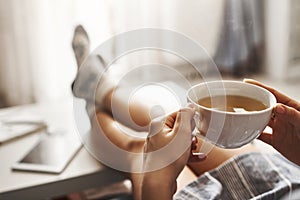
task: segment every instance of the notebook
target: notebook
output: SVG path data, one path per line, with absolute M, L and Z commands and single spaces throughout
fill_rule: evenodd
M 23 124 L 22 122 L 18 123 L 19 122 L 11 123 L 6 123 L 1 122 L 0 127 L 0 144 L 1 144 L 10 140 L 23 136 L 28 134 L 46 129 L 47 126 L 43 123 L 25 123 Z
M 19 107 L 17 108 L 19 109 L 5 109 L 1 111 L 0 112 L 0 144 L 25 135 L 46 129 L 47 127 L 46 123 L 44 122 L 42 118 L 32 113 L 24 107 L 25 108 Z

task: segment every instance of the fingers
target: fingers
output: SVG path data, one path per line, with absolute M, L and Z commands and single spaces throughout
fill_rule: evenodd
M 280 103 L 279 103 L 275 106 L 274 110 L 275 118 L 272 120 L 271 120 L 269 124 L 272 129 L 273 127 L 273 132 L 276 131 L 280 133 L 284 133 L 287 131 L 287 127 L 289 127 L 285 125 L 289 123 L 292 124 L 294 126 L 298 126 L 300 119 L 300 112 L 293 108 Z M 267 133 L 265 132 L 261 134 L 258 139 L 262 140 L 264 142 L 273 146 L 273 134 Z
M 164 115 L 163 117 L 159 117 L 152 120 L 150 124 L 149 130 L 148 137 L 151 137 L 155 135 L 161 131 L 165 126 L 165 121 L 166 123 L 167 119 L 169 116 L 166 118 Z
M 257 138 L 260 140 L 272 146 L 272 134 L 263 132 L 264 133 L 260 133 L 262 134 Z
M 286 120 L 286 121 L 291 123 L 295 125 L 299 124 L 300 118 L 300 112 L 297 110 L 293 108 L 279 103 L 279 104 L 276 105 L 274 111 L 275 109 L 275 117 L 281 119 Z
M 171 141 L 176 138 L 177 144 L 173 148 L 187 147 L 191 145 L 192 125 L 191 121 L 193 120 L 194 110 L 190 108 L 184 108 L 176 112 L 171 114 L 166 117 L 160 117 L 153 119 L 150 125 L 149 133 L 147 138 L 147 142 L 152 144 L 153 148 L 149 150 L 155 150 L 160 148 L 166 145 Z
M 177 133 L 178 131 L 184 127 L 185 130 L 193 130 L 195 126 L 193 122 L 194 111 L 192 108 L 186 107 L 188 108 L 183 108 L 180 110 L 176 112 L 174 112 L 167 116 L 164 116 L 158 117 L 152 120 L 150 125 L 149 136 L 155 135 L 157 133 L 165 127 L 172 129 L 174 128 L 173 132 Z
M 251 79 L 244 79 L 243 81 L 247 83 L 253 84 L 261 87 L 266 89 L 272 93 L 273 93 L 276 98 L 278 102 L 289 106 L 294 108 L 300 111 L 300 104 L 296 101 L 287 96 L 273 88 L 255 80 Z
M 167 128 L 171 130 L 174 126 L 175 121 L 177 117 L 178 112 L 174 112 L 170 114 L 167 116 L 160 116 L 153 119 L 150 124 L 148 136 L 149 137 L 153 136 L 158 133 L 164 128 Z
M 174 133 L 176 133 L 180 131 L 185 132 L 189 132 L 191 134 L 193 129 L 194 129 L 193 117 L 194 115 L 194 110 L 190 108 L 184 108 L 178 111 L 174 125 Z
M 252 79 L 244 79 L 243 81 L 246 83 L 248 83 L 259 86 L 266 89 L 272 93 L 273 93 L 279 103 L 280 102 L 285 101 L 285 102 L 289 99 L 291 99 L 273 88 L 262 83 Z
M 174 138 L 176 137 L 176 141 L 180 143 L 178 145 L 177 143 L 177 148 L 186 148 L 189 146 L 190 148 L 191 144 L 193 149 L 192 140 L 192 123 L 194 114 L 194 110 L 190 108 L 184 108 L 180 110 L 177 113 L 172 131 L 167 135 L 165 136 L 169 138 L 169 139 Z M 196 142 L 195 140 L 194 143 Z
M 244 79 L 243 82 L 248 83 L 262 87 L 268 90 L 273 93 L 275 90 L 275 89 L 260 82 L 253 79 Z
M 165 125 L 170 128 L 172 129 L 174 127 L 175 119 L 176 121 L 177 112 L 174 112 L 169 115 L 167 117 L 165 121 Z
M 275 115 L 274 113 L 274 117 L 272 116 L 268 124 L 269 127 L 273 128 L 274 127 L 274 123 Z

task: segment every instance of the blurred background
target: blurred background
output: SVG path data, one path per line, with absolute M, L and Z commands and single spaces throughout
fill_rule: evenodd
M 132 0 L 128 1 L 118 0 L 0 0 L 0 107 L 17 105 L 38 102 L 57 101 L 62 100 L 71 96 L 70 86 L 75 76 L 77 67 L 71 44 L 75 26 L 81 23 L 88 33 L 91 41 L 91 50 L 116 34 L 140 28 L 160 28 L 172 30 L 185 35 L 202 45 L 217 65 L 224 78 L 235 78 L 239 79 L 252 77 L 270 84 L 299 99 L 298 93 L 300 78 L 300 0 L 217 0 L 213 1 L 195 0 L 188 1 L 176 0 Z M 128 55 L 125 61 L 128 67 L 134 66 L 148 62 L 168 63 L 175 66 L 180 66 L 180 71 L 188 78 L 196 77 L 193 71 L 174 57 L 160 52 L 141 52 Z M 206 59 L 192 53 L 194 60 L 201 62 Z M 115 44 L 114 49 L 118 49 L 118 44 Z

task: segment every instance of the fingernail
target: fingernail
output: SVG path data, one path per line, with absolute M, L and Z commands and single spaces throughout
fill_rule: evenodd
M 276 113 L 280 114 L 284 114 L 285 113 L 285 109 L 283 105 L 277 105 L 275 109 Z
M 245 82 L 250 79 L 245 78 L 244 77 L 243 82 Z
M 202 153 L 198 153 L 197 152 L 193 153 L 194 156 L 198 156 L 199 159 L 203 159 L 206 158 L 206 154 Z
M 244 77 L 243 82 L 247 82 L 252 80 L 254 79 L 245 78 Z
M 205 154 L 202 154 L 198 155 L 198 158 L 201 159 L 205 159 L 206 157 L 206 155 Z

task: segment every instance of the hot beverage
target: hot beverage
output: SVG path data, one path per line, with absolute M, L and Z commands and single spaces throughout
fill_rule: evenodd
M 273 108 L 276 104 L 276 99 L 274 95 L 266 89 L 250 84 L 237 81 L 211 81 L 209 82 L 205 82 L 195 85 L 188 90 L 187 95 L 188 102 L 191 103 L 195 111 L 194 119 L 197 130 L 196 132 L 199 137 L 202 137 L 216 145 L 223 148 L 237 148 L 249 143 L 260 135 L 269 122 L 271 117 Z M 209 148 L 203 147 L 207 153 L 208 149 Z
M 252 98 L 243 96 L 235 95 L 217 95 L 219 96 L 207 97 L 198 100 L 198 104 L 208 108 L 211 108 L 215 110 L 223 111 L 240 113 L 243 112 L 260 111 L 268 108 L 268 106 L 267 106 L 260 101 Z

